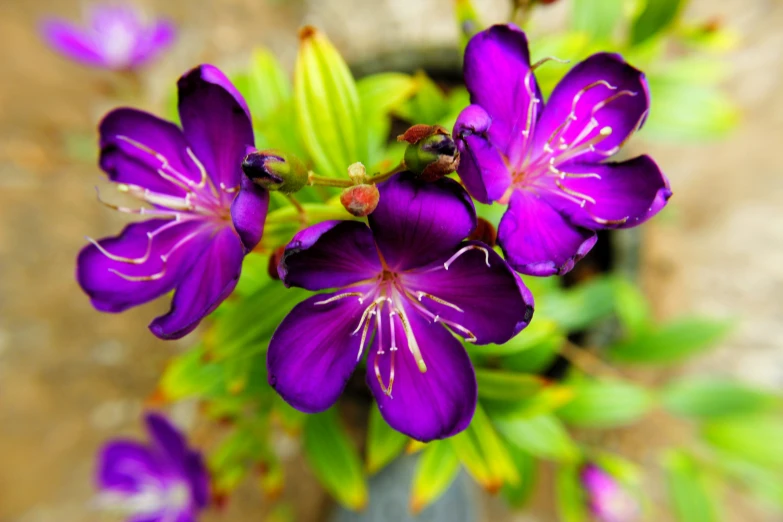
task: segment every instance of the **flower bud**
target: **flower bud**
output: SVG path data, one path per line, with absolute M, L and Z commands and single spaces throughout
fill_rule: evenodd
M 398 137 L 398 141 L 405 141 L 409 143 L 404 156 L 404 164 L 408 170 L 417 174 L 425 181 L 435 181 L 455 171 L 459 164 L 459 153 L 451 136 L 443 127 L 419 124 L 410 128 L 402 135 Z
M 340 201 L 348 212 L 357 217 L 364 217 L 370 214 L 376 209 L 380 197 L 378 188 L 373 184 L 360 184 L 345 189 L 340 196 Z
M 261 187 L 271 191 L 279 191 L 286 194 L 297 192 L 308 183 L 308 171 L 299 159 L 276 151 L 251 151 L 244 159 L 242 163 L 242 169 L 246 176 Z

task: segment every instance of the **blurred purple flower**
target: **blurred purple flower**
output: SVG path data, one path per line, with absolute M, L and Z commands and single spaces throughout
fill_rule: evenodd
M 129 522 L 192 522 L 196 520 L 197 513 L 209 504 L 209 477 L 200 453 L 189 448 L 182 434 L 160 414 L 150 413 L 144 418 L 151 443 L 145 444 L 128 440 L 115 440 L 107 443 L 100 453 L 97 472 L 97 484 L 101 492 L 98 498 L 98 508 L 125 514 Z
M 609 474 L 595 464 L 589 463 L 584 466 L 580 473 L 580 479 L 588 500 L 588 505 L 592 513 L 599 522 L 632 522 L 638 519 L 639 513 L 639 506 L 633 497 Z
M 509 263 L 521 273 L 543 276 L 566 273 L 593 247 L 598 229 L 631 227 L 641 224 L 663 208 L 672 193 L 668 181 L 651 158 L 643 156 L 621 162 L 603 162 L 615 154 L 645 120 L 649 107 L 649 93 L 644 75 L 615 54 L 598 53 L 576 65 L 556 86 L 545 107 L 533 72 L 538 64 L 531 66 L 525 34 L 513 25 L 496 25 L 474 36 L 466 49 L 464 67 L 465 81 L 473 103 L 459 115 L 454 131 L 461 157 L 458 172 L 471 195 L 482 203 L 501 202 L 510 206 L 499 223 L 498 240 Z
M 130 5 L 106 5 L 94 5 L 90 10 L 88 23 L 84 28 L 62 19 L 48 19 L 42 25 L 42 33 L 49 45 L 62 54 L 86 65 L 117 70 L 127 70 L 137 68 L 156 56 L 173 42 L 176 32 L 173 24 L 167 20 L 158 20 L 148 24 L 137 10 Z
M 472 364 L 464 348 L 452 333 L 479 344 L 506 342 L 528 324 L 533 314 L 533 297 L 503 259 L 484 243 L 463 240 L 476 228 L 476 216 L 471 199 L 455 181 L 445 178 L 431 184 L 416 179 L 411 173 L 402 173 L 379 185 L 380 201 L 375 211 L 368 216 L 369 226 L 355 221 L 327 221 L 298 232 L 286 248 L 278 270 L 284 284 L 316 291 L 334 288 L 334 292 L 312 296 L 295 307 L 278 327 L 270 342 L 267 361 L 269 382 L 291 406 L 308 413 L 323 411 L 335 403 L 365 351 L 365 343 L 370 343 L 366 379 L 385 420 L 394 428 L 418 440 L 427 441 L 457 434 L 469 424 L 476 406 L 477 386 Z
M 244 256 L 261 240 L 269 199 L 268 192 L 251 182 L 241 171 L 242 159 L 254 139 L 250 117 L 245 101 L 221 71 L 211 65 L 201 65 L 179 79 L 179 110 L 182 128 L 144 112 L 127 108 L 117 109 L 106 116 L 100 126 L 100 166 L 122 191 L 150 205 L 146 208 L 134 209 L 108 205 L 120 211 L 147 216 L 153 219 L 128 225 L 119 236 L 93 241 L 79 253 L 76 278 L 96 309 L 107 312 L 119 312 L 154 299 L 175 289 L 171 310 L 150 324 L 151 332 L 163 339 L 179 338 L 191 331 L 233 291 L 239 277 Z

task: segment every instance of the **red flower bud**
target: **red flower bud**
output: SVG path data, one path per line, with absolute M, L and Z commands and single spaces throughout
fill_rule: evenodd
M 360 184 L 345 189 L 340 196 L 340 200 L 342 204 L 349 213 L 358 217 L 364 217 L 372 213 L 376 208 L 378 204 L 380 195 L 377 187 L 373 184 Z

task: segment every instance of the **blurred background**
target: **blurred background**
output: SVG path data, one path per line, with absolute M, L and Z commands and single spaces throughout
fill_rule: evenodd
M 100 519 L 90 506 L 95 451 L 109 437 L 140 434 L 138 418 L 170 356 L 193 343 L 190 339 L 164 344 L 142 326 L 168 306 L 159 301 L 116 316 L 95 312 L 74 281 L 74 259 L 86 236 L 97 237 L 115 234 L 123 218 L 95 203 L 94 186 L 104 182 L 97 165 L 97 121 L 113 106 L 130 104 L 161 114 L 177 76 L 197 63 L 210 62 L 228 71 L 245 65 L 254 46 L 268 46 L 290 70 L 297 50 L 297 28 L 306 23 L 322 28 L 351 64 L 366 63 L 381 54 L 456 47 L 459 35 L 451 0 L 234 0 L 137 2 L 151 12 L 173 18 L 180 31 L 173 48 L 143 70 L 139 78 L 117 89 L 116 73 L 86 68 L 57 55 L 40 39 L 39 20 L 50 15 L 79 19 L 85 3 L 74 0 L 2 0 L 0 8 L 0 324 L 0 522 L 77 522 Z M 713 23 L 732 31 L 733 43 L 720 53 L 728 74 L 721 88 L 739 109 L 739 123 L 730 131 L 708 140 L 656 139 L 637 145 L 653 156 L 671 180 L 674 196 L 665 214 L 643 227 L 640 272 L 642 286 L 659 320 L 693 313 L 731 321 L 735 328 L 717 349 L 675 369 L 640 371 L 639 379 L 651 383 L 677 373 L 731 376 L 770 390 L 783 391 L 783 162 L 780 157 L 783 99 L 783 2 L 776 0 L 692 0 L 684 16 Z M 284 496 L 295 500 L 297 521 L 326 520 L 331 504 L 292 447 L 281 447 L 290 476 Z M 687 436 L 687 430 L 654 413 L 637 425 L 611 432 L 612 441 L 640 460 L 660 445 Z M 266 504 L 250 479 L 220 513 L 209 513 L 204 520 L 238 521 L 260 520 Z M 544 491 L 524 513 L 507 513 L 498 499 L 482 499 L 482 520 L 529 522 L 558 521 Z M 533 32 L 546 33 L 568 25 L 569 0 L 562 0 L 534 12 Z M 725 520 L 743 522 L 782 520 L 740 500 L 725 503 Z M 475 4 L 485 23 L 508 20 L 509 2 L 476 0 Z M 198 433 L 196 404 L 182 403 L 173 409 L 174 420 Z

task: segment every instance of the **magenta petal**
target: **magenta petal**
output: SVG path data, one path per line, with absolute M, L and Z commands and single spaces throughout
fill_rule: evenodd
M 210 498 L 210 482 L 207 467 L 201 454 L 195 451 L 190 451 L 185 462 L 185 473 L 190 484 L 192 498 L 195 505 L 199 508 L 204 508 L 209 504 Z
M 558 134 L 554 144 L 566 144 L 571 149 L 596 137 L 605 129 L 611 129 L 611 134 L 595 145 L 595 152 L 587 152 L 578 156 L 578 161 L 586 163 L 600 162 L 610 155 L 643 123 L 649 108 L 649 95 L 647 83 L 643 73 L 628 64 L 618 54 L 600 53 L 591 56 L 577 65 L 558 83 L 548 101 L 536 128 L 534 139 L 534 149 L 540 152 L 556 130 Z M 573 111 L 574 120 L 558 131 Z M 583 132 L 589 125 L 592 130 Z
M 667 179 L 653 160 L 647 156 L 642 156 L 619 163 L 593 164 L 573 164 L 562 167 L 563 172 L 578 174 L 594 174 L 599 177 L 562 178 L 561 182 L 569 191 L 589 196 L 595 203 L 589 200 L 582 206 L 554 195 L 549 198 L 551 204 L 569 217 L 570 221 L 576 225 L 594 229 L 605 228 L 627 228 L 639 225 L 655 215 L 665 206 L 672 193 Z
M 488 204 L 501 198 L 511 183 L 511 175 L 499 151 L 490 141 L 486 132 L 491 128 L 492 122 L 485 110 L 477 105 L 470 105 L 461 112 L 455 125 L 454 134 L 460 155 L 460 160 L 458 171 L 460 177 L 469 193 L 477 200 L 482 203 Z
M 103 57 L 100 51 L 96 46 L 90 34 L 84 29 L 67 22 L 53 19 L 43 23 L 42 28 L 43 35 L 48 44 L 57 51 L 77 61 L 90 66 L 102 66 L 106 65 Z
M 442 258 L 474 230 L 476 226 L 475 210 L 471 199 L 462 187 L 453 180 L 445 178 L 433 183 L 427 183 L 416 179 L 412 174 L 405 172 L 395 176 L 379 185 L 380 200 L 377 208 L 368 218 L 376 243 L 388 266 L 393 269 L 400 270 L 422 266 L 437 259 Z
M 386 321 L 381 335 L 376 334 L 372 349 L 368 355 L 366 380 L 375 397 L 382 416 L 391 427 L 415 439 L 426 442 L 455 435 L 468 426 L 474 413 L 477 401 L 477 383 L 471 362 L 462 344 L 439 323 L 431 323 L 410 307 L 406 306 L 410 330 L 420 347 L 427 371 L 422 373 L 408 348 L 405 332 L 399 319 L 394 321 L 398 351 L 390 351 L 390 330 Z M 376 372 L 376 367 L 386 387 L 389 381 L 392 352 L 394 356 L 394 380 L 390 396 L 383 391 Z M 381 346 L 385 353 L 377 354 Z
M 161 475 L 165 472 L 156 456 L 145 446 L 137 442 L 118 440 L 107 444 L 102 450 L 99 459 L 97 474 L 97 481 L 100 489 L 109 489 L 125 493 L 132 493 L 140 490 L 143 484 L 147 482 L 160 480 Z
M 362 331 L 356 332 L 365 307 L 357 297 L 351 296 L 326 302 L 342 292 L 323 294 L 313 296 L 298 304 L 284 319 L 271 338 L 267 355 L 268 383 L 294 408 L 309 413 L 324 411 L 336 402 L 358 362 Z M 366 336 L 368 342 L 371 333 Z
M 179 111 L 184 133 L 193 150 L 206 169 L 217 187 L 235 188 L 239 186 L 242 174 L 241 165 L 247 146 L 254 146 L 254 137 L 248 108 L 242 96 L 220 70 L 210 65 L 201 65 L 181 77 L 178 82 L 179 96 Z
M 417 297 L 421 291 L 438 299 L 433 299 L 425 295 L 420 300 L 423 306 L 442 319 L 458 324 L 475 336 L 477 344 L 505 343 L 528 324 L 533 314 L 533 297 L 505 261 L 493 250 L 479 242 L 467 242 L 455 249 L 455 253 L 466 247 L 480 247 L 466 250 L 449 265 L 448 270 L 441 264 L 421 271 L 414 271 L 404 274 L 404 284 L 407 290 Z M 452 327 L 453 333 L 469 339 L 470 334 Z M 454 306 L 445 305 L 444 301 Z
M 162 415 L 155 413 L 148 413 L 145 418 L 147 429 L 152 443 L 162 457 L 177 469 L 179 469 L 183 466 L 189 451 L 185 440 L 181 433 Z
M 466 48 L 464 62 L 464 78 L 472 103 L 483 107 L 492 119 L 492 125 L 489 131 L 489 139 L 514 165 L 523 154 L 527 140 L 524 133 L 533 129 L 538 112 L 535 106 L 540 105 L 541 95 L 535 78 L 531 71 L 528 45 L 525 33 L 513 24 L 493 26 L 475 35 Z
M 286 285 L 299 287 L 314 291 L 347 286 L 360 281 L 374 277 L 382 272 L 382 268 L 370 228 L 362 223 L 351 221 L 325 221 L 309 227 L 296 234 L 286 248 L 278 270 L 281 278 Z
M 556 210 L 537 195 L 517 189 L 512 195 L 508 209 L 500 221 L 498 232 L 498 242 L 504 251 L 506 259 L 514 269 L 524 274 L 540 276 L 561 275 L 571 270 L 576 262 L 590 251 L 598 238 L 593 231 L 573 225 Z
M 118 236 L 103 239 L 98 242 L 107 253 L 101 252 L 93 243 L 82 249 L 77 260 L 77 281 L 88 296 L 96 309 L 107 312 L 118 312 L 154 299 L 170 291 L 207 245 L 208 235 L 196 233 L 204 225 L 200 221 L 178 222 L 162 220 L 150 220 L 128 225 Z M 136 278 L 151 275 L 149 280 L 128 281 L 127 277 Z M 160 257 L 174 251 L 165 264 Z M 192 239 L 178 246 L 182 240 L 196 234 Z M 153 240 L 149 241 L 149 234 L 153 234 Z M 123 277 L 112 271 L 128 276 Z
M 143 111 L 127 108 L 121 108 L 112 111 L 103 119 L 99 127 L 100 139 L 100 165 L 112 181 L 140 186 L 155 192 L 183 197 L 185 193 L 182 187 L 187 180 L 198 183 L 201 177 L 196 165 L 188 156 L 187 143 L 181 130 L 175 125 Z
M 149 326 L 153 334 L 163 339 L 174 339 L 182 337 L 196 328 L 201 320 L 215 309 L 233 290 L 238 280 L 245 252 L 239 237 L 231 227 L 225 227 L 212 237 L 209 244 L 195 261 L 190 270 L 178 284 L 172 302 L 171 310 L 166 314 L 155 319 Z
M 269 204 L 269 192 L 249 180 L 246 176 L 241 176 L 240 190 L 233 202 L 230 210 L 233 224 L 242 241 L 247 252 L 251 251 L 261 240 Z
M 176 33 L 175 25 L 170 20 L 160 20 L 152 26 L 144 29 L 133 57 L 133 65 L 140 65 L 154 58 L 167 47 L 171 45 L 174 40 Z

